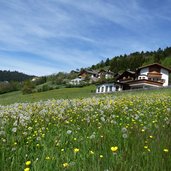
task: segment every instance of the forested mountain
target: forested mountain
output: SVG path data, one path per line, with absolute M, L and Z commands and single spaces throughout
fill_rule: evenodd
M 13 81 L 18 81 L 19 82 L 33 78 L 35 76 L 26 75 L 26 74 L 15 71 L 9 71 L 3 70 L 5 71 L 0 70 L 0 81 L 10 81 L 8 82 Z
M 128 55 L 125 54 L 125 55 L 116 56 L 111 59 L 107 58 L 106 61 L 103 61 L 103 60 L 99 63 L 90 67 L 90 69 L 96 69 L 108 67 L 109 69 L 115 73 L 121 72 L 126 70 L 129 69 L 134 71 L 136 68 L 149 64 L 155 63 L 159 63 L 167 67 L 171 68 L 171 47 L 168 47 L 164 49 L 159 48 L 157 51 L 148 52 L 135 52 Z

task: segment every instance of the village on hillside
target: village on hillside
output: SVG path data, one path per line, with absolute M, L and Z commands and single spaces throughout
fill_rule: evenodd
M 78 73 L 78 77 L 74 79 L 73 78 L 70 82 L 71 85 L 79 85 L 84 81 L 86 81 L 90 83 L 96 83 L 96 93 L 109 93 L 117 91 L 127 90 L 134 89 L 141 89 L 163 87 L 167 87 L 169 84 L 169 74 L 171 73 L 171 69 L 165 67 L 160 64 L 156 63 L 155 63 L 137 68 L 135 71 L 127 70 L 120 74 L 116 74 L 110 71 L 111 70 L 106 70 L 102 69 L 98 71 L 90 70 L 83 70 Z

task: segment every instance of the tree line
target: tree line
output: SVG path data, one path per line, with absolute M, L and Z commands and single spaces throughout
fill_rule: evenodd
M 0 70 L 0 82 L 7 81 L 9 82 L 14 81 L 21 82 L 32 78 L 36 76 L 31 76 L 26 74 L 15 71 L 11 71 L 3 70 L 5 71 Z
M 150 51 L 144 52 L 135 52 L 128 55 L 125 54 L 125 55 L 116 56 L 110 59 L 108 57 L 105 62 L 103 60 L 98 63 L 99 64 L 93 65 L 89 68 L 95 70 L 97 69 L 107 67 L 112 71 L 115 73 L 121 72 L 126 70 L 129 69 L 134 71 L 135 70 L 139 67 L 150 64 L 154 63 L 158 63 L 170 68 L 171 68 L 171 47 L 168 47 L 164 49 L 159 48 L 157 51 L 153 51 L 149 52 Z

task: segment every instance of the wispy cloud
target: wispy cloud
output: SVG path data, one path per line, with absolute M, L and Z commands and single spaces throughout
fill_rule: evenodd
M 170 2 L 166 0 L 158 6 L 154 6 L 153 2 L 158 3 L 160 2 L 157 0 L 153 0 L 149 2 L 146 0 L 130 0 L 129 3 L 125 0 L 116 1 L 106 0 L 90 0 L 84 1 L 64 0 L 38 1 L 30 0 L 27 1 L 17 0 L 0 1 L 0 51 L 3 55 L 0 53 L 0 59 L 3 59 L 3 63 L 0 64 L 0 68 L 19 68 L 25 72 L 30 73 L 49 74 L 49 72 L 68 71 L 77 68 L 86 67 L 98 62 L 105 57 L 113 57 L 113 56 L 136 51 L 147 50 L 153 50 L 159 47 L 169 46 L 171 40 L 167 38 L 171 32 L 168 28 L 171 14 L 169 8 Z M 11 67 L 10 62 L 6 62 L 5 56 L 9 57 L 7 59 L 13 63 L 13 67 Z M 46 64 L 42 64 L 33 58 L 45 61 Z M 15 55 L 15 61 L 17 61 L 17 55 L 20 60 L 18 63 L 13 61 Z M 25 67 L 27 63 L 27 65 L 34 66 L 30 69 Z M 28 54 L 23 56 L 21 60 L 21 54 Z M 49 63 L 57 64 L 54 66 Z

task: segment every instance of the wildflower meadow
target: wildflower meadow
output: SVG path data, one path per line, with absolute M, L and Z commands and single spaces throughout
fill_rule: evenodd
M 6 106 L 0 106 L 0 171 L 61 171 L 65 170 L 72 171 L 171 171 L 171 97 L 167 95 L 155 94 L 140 95 L 128 95 L 119 97 L 111 96 L 97 97 L 67 100 L 54 100 L 42 101 L 31 103 L 17 103 Z

